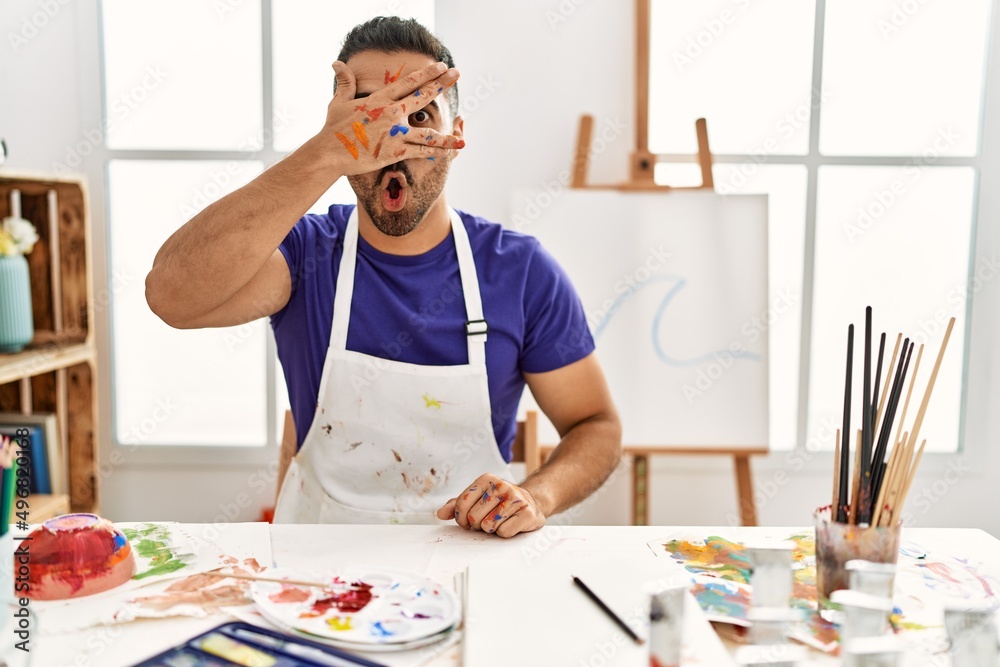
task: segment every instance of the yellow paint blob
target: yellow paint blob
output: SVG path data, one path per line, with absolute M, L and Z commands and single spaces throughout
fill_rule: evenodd
M 351 617 L 338 617 L 340 616 L 327 619 L 327 623 L 333 630 L 342 631 L 352 630 Z

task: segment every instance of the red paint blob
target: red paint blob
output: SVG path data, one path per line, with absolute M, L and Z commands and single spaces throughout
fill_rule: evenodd
M 364 608 L 372 600 L 371 585 L 360 582 L 353 582 L 350 590 L 317 600 L 313 605 L 309 615 L 321 616 L 334 607 L 341 612 L 355 613 Z

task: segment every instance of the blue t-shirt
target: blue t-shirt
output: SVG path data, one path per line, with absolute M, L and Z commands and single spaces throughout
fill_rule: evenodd
M 582 305 L 567 275 L 535 239 L 474 216 L 459 212 L 471 243 L 488 330 L 486 359 L 493 428 L 501 455 L 509 462 L 516 429 L 516 411 L 524 386 L 523 372 L 538 373 L 554 370 L 584 358 L 595 349 Z M 355 284 L 346 349 L 381 358 L 423 365 L 456 365 L 469 363 L 465 327 L 467 320 L 453 235 L 449 234 L 445 240 L 424 254 L 413 256 L 392 255 L 377 250 L 359 236 Z M 294 226 L 280 246 L 291 272 L 292 290 L 288 304 L 270 318 L 283 368 L 300 447 L 312 422 L 331 331 L 333 307 L 347 221 L 355 206 L 333 205 L 325 215 L 307 214 Z

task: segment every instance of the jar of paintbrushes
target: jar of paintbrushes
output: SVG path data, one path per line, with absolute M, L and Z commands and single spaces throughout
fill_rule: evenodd
M 883 374 L 886 334 L 881 335 L 876 359 L 872 353 L 872 308 L 867 307 L 865 326 L 861 422 L 852 435 L 851 421 L 854 356 L 854 324 L 849 325 L 842 429 L 837 431 L 831 504 L 814 511 L 818 602 L 821 611 L 834 607 L 829 599 L 834 591 L 848 588 L 848 562 L 853 561 L 894 564 L 898 556 L 903 508 L 927 441 L 919 441 L 920 430 L 955 320 L 950 321 L 912 423 L 908 429 L 904 426 L 923 354 L 923 344 L 914 353 L 915 343 L 898 334 L 893 352 Z

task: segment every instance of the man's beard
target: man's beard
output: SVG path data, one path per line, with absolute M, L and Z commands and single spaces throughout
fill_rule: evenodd
M 438 157 L 430 171 L 421 177 L 419 183 L 415 182 L 411 171 L 405 161 L 386 166 L 377 172 L 347 177 L 358 198 L 359 205 L 363 206 L 377 229 L 387 236 L 400 237 L 412 232 L 421 222 L 442 192 L 450 166 L 450 160 Z M 407 198 L 403 209 L 396 211 L 388 211 L 381 204 L 383 194 L 382 181 L 387 172 L 397 171 L 404 174 Z

